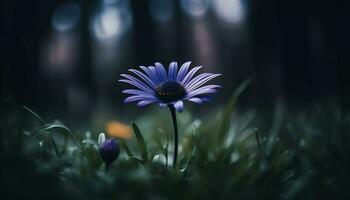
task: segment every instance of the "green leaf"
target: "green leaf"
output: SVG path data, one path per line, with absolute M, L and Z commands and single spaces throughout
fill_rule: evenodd
M 125 149 L 126 153 L 127 153 L 128 157 L 134 157 L 133 153 L 131 151 L 127 145 L 126 144 L 124 140 L 121 140 L 120 143 L 123 149 Z
M 125 151 L 126 153 L 127 156 L 128 154 L 128 159 L 133 160 L 141 164 L 144 164 L 144 161 L 139 158 L 135 157 L 133 153 L 131 151 L 127 144 L 126 145 L 125 140 L 120 140 L 120 144 Z
M 231 117 L 236 105 L 237 100 L 241 93 L 252 83 L 253 79 L 254 78 L 250 77 L 249 78 L 242 82 L 238 87 L 233 93 L 229 101 L 226 106 L 225 105 L 224 111 L 221 115 L 215 127 L 215 131 L 219 132 L 218 133 L 219 140 L 216 141 L 222 142 L 226 137 L 231 125 Z
M 145 164 L 144 161 L 136 157 L 129 157 L 130 160 L 133 160 L 141 164 Z
M 141 159 L 134 156 L 130 149 L 127 145 L 124 140 L 121 140 L 120 143 L 123 149 L 125 149 L 126 152 L 128 156 L 128 159 L 133 160 L 141 164 L 144 164 L 145 163 L 144 160 Z
M 136 124 L 135 122 L 131 122 L 132 127 L 135 135 L 137 139 L 138 144 L 141 152 L 141 156 L 144 162 L 147 163 L 148 161 L 147 149 L 145 141 L 140 130 Z
M 94 167 L 92 168 L 97 169 L 102 163 L 103 162 L 98 151 L 95 147 L 89 146 L 85 146 L 87 147 L 83 148 L 84 150 L 84 154 L 88 161 L 91 167 Z
M 164 156 L 166 156 L 167 155 L 166 148 L 167 145 L 165 145 L 163 146 L 159 138 L 154 135 L 153 134 L 153 139 L 154 139 L 158 147 Z

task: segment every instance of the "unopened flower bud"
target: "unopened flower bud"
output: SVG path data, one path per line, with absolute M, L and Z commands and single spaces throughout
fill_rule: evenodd
M 99 152 L 102 159 L 106 164 L 106 165 L 110 165 L 114 160 L 116 160 L 120 152 L 119 144 L 118 143 L 116 139 L 106 139 L 101 145 L 100 143 Z

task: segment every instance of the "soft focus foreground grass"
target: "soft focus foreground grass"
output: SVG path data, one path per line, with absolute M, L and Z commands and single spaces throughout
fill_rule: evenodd
M 88 143 L 86 139 L 97 140 L 98 133 L 93 133 L 89 136 L 78 134 L 58 122 L 50 123 L 46 122 L 28 108 L 12 105 L 3 110 L 1 116 L 1 199 L 39 199 L 43 198 L 58 199 L 205 199 L 347 199 L 350 180 L 349 134 L 350 116 L 332 103 L 322 104 L 309 110 L 282 112 L 278 110 L 271 129 L 267 131 L 255 129 L 255 124 L 258 120 L 252 111 L 239 114 L 235 113 L 235 104 L 240 91 L 238 90 L 224 107 L 206 116 L 193 116 L 188 112 L 178 115 L 180 126 L 180 147 L 178 167 L 174 172 L 169 159 L 169 168 L 165 167 L 164 154 L 172 155 L 171 141 L 173 136 L 169 114 L 164 109 L 141 116 L 133 127 L 139 135 L 128 140 L 120 140 L 122 152 L 117 161 L 113 163 L 109 171 L 105 172 L 103 164 L 95 147 Z M 144 138 L 146 144 L 141 143 L 140 133 Z M 131 152 L 127 153 L 125 147 Z

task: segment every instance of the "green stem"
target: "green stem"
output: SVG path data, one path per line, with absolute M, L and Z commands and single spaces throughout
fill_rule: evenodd
M 258 130 L 259 129 L 255 128 L 255 134 L 256 140 L 258 147 L 260 156 L 262 156 L 262 152 L 263 154 L 262 149 L 259 137 Z
M 174 133 L 174 152 L 173 167 L 175 170 L 177 160 L 178 146 L 178 131 L 177 127 L 176 112 L 174 105 L 170 104 L 169 107 L 170 112 L 172 117 Z
M 107 173 L 109 169 L 110 165 L 109 163 L 105 163 L 105 172 Z

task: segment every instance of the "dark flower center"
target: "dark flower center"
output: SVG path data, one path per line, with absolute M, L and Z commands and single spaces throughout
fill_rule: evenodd
M 166 81 L 159 84 L 156 88 L 157 97 L 161 100 L 167 103 L 179 100 L 185 96 L 187 94 L 185 89 L 183 85 L 180 83 L 176 81 L 170 80 L 171 81 Z

